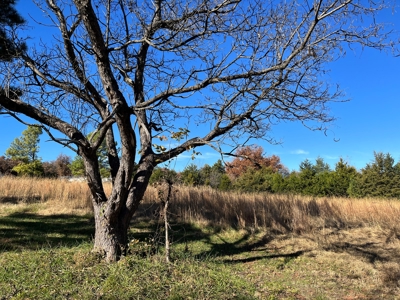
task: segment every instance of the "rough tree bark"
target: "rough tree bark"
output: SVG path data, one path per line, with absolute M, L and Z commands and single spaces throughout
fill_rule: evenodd
M 115 0 L 44 0 L 41 7 L 49 18 L 40 22 L 46 24 L 46 42 L 27 40 L 28 47 L 11 60 L 0 63 L 0 111 L 22 121 L 19 115 L 26 115 L 49 134 L 50 138 L 74 151 L 83 158 L 94 207 L 95 231 L 94 249 L 104 254 L 107 261 L 116 261 L 123 255 L 127 245 L 129 224 L 143 197 L 154 167 L 196 147 L 207 145 L 223 154 L 231 153 L 222 151 L 225 140 L 232 146 L 242 145 L 252 139 L 274 140 L 268 133 L 272 125 L 281 121 L 298 121 L 315 130 L 324 130 L 326 125 L 335 119 L 328 113 L 328 102 L 341 100 L 342 95 L 320 79 L 320 75 L 326 71 L 326 64 L 343 55 L 343 46 L 356 44 L 380 49 L 388 49 L 394 44 L 388 39 L 390 31 L 375 22 L 374 16 L 385 6 L 367 1 L 350 1 L 320 0 L 299 2 L 220 0 L 169 1 L 165 0 L 145 1 Z M 96 150 L 106 141 L 113 186 L 110 195 L 106 195 L 102 183 Z M 16 26 L 8 27 L 1 23 L 19 43 Z M 88 138 L 88 132 L 96 132 L 96 139 Z M 193 133 L 189 131 L 192 127 L 200 129 Z M 16 89 L 6 88 L 13 85 Z

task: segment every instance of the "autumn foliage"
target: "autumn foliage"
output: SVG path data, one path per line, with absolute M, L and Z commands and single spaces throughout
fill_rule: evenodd
M 251 168 L 257 170 L 258 170 L 264 167 L 270 168 L 272 172 L 277 172 L 280 170 L 285 169 L 284 165 L 280 163 L 280 158 L 275 155 L 268 157 L 264 156 L 264 149 L 260 146 L 246 146 L 238 149 L 235 154 L 236 156 L 232 162 L 226 162 L 226 173 L 232 178 L 237 178 Z

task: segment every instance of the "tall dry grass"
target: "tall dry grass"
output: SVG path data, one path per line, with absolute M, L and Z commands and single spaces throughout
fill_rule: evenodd
M 175 186 L 171 197 L 170 210 L 171 217 L 179 221 L 190 223 L 199 223 L 214 226 L 261 229 L 271 229 L 280 232 L 308 232 L 318 228 L 331 227 L 341 228 L 359 226 L 380 226 L 386 228 L 397 228 L 400 223 L 400 200 L 372 199 L 318 198 L 292 195 L 246 194 L 217 191 L 207 187 L 196 188 L 180 186 Z M 3 177 L 0 180 L 0 203 L 13 204 L 24 202 L 28 203 L 37 202 L 50 204 L 47 213 L 82 211 L 86 213 L 92 211 L 90 194 L 86 182 L 71 182 L 55 179 L 46 179 Z M 148 188 L 142 204 L 135 217 L 139 218 L 157 218 L 160 207 L 159 192 L 163 186 Z M 111 187 L 110 182 L 105 184 L 106 193 L 110 193 Z
M 58 212 L 62 213 L 80 210 L 87 213 L 92 212 L 91 203 L 91 196 L 87 184 L 80 182 L 69 182 L 65 180 L 53 179 L 45 179 L 25 177 L 11 177 L 5 176 L 0 178 L 0 203 L 5 204 L 34 203 L 49 203 L 50 212 Z
M 374 199 L 324 198 L 308 197 L 293 195 L 259 194 L 249 194 L 217 191 L 206 187 L 196 188 L 179 186 L 175 188 L 170 205 L 170 212 L 172 216 L 181 221 L 189 223 L 201 223 L 214 226 L 261 229 L 271 229 L 280 232 L 293 232 L 300 233 L 328 227 L 339 228 L 367 226 L 380 226 L 386 228 L 397 228 L 400 223 L 400 200 Z M 138 217 L 150 217 L 157 214 L 157 189 L 150 187 L 141 208 L 137 214 Z

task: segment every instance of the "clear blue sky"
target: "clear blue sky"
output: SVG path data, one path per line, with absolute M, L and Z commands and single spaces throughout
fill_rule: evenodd
M 338 83 L 351 101 L 344 103 L 332 103 L 331 108 L 332 113 L 337 119 L 327 134 L 309 131 L 299 123 L 293 123 L 281 124 L 272 128 L 271 134 L 283 143 L 279 145 L 270 145 L 264 142 L 257 143 L 264 148 L 267 155 L 274 154 L 280 156 L 282 163 L 292 170 L 297 170 L 300 162 L 306 159 L 313 160 L 319 156 L 333 167 L 340 157 L 344 159 L 350 164 L 360 169 L 373 160 L 373 151 L 389 153 L 399 162 L 400 158 L 400 57 L 395 58 L 389 54 L 381 53 L 375 50 L 365 49 L 346 53 L 346 57 L 330 65 L 331 72 L 327 78 L 332 85 Z M 19 137 L 26 126 L 19 123 L 10 117 L 0 116 L 1 137 L 0 142 L 0 156 L 4 153 L 14 138 Z M 182 155 L 172 166 L 179 170 L 189 164 L 194 163 L 201 167 L 206 163 L 213 164 L 220 156 L 210 148 L 203 147 L 198 150 L 202 153 L 193 162 L 190 157 L 190 153 Z M 44 133 L 41 139 L 39 156 L 45 161 L 55 160 L 60 153 L 74 156 L 73 152 L 50 141 Z M 394 28 L 400 32 L 400 11 L 393 15 L 389 12 L 382 15 L 383 21 L 396 24 Z M 27 0 L 20 0 L 18 7 L 24 17 L 29 20 L 28 12 L 34 13 L 33 5 Z

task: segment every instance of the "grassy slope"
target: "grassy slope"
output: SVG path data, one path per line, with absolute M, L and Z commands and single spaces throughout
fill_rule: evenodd
M 366 227 L 339 229 L 324 229 L 299 235 L 274 233 L 266 231 L 254 232 L 243 230 L 225 230 L 203 226 L 199 227 L 180 224 L 172 227 L 173 240 L 173 264 L 165 265 L 161 249 L 154 248 L 154 240 L 162 240 L 156 227 L 145 223 L 137 223 L 132 229 L 131 255 L 114 264 L 107 265 L 90 252 L 93 229 L 90 216 L 66 215 L 43 216 L 40 211 L 46 211 L 45 203 L 13 206 L 2 206 L 0 210 L 0 299 L 199 299 L 400 299 L 399 280 L 400 241 L 397 234 L 377 227 Z

